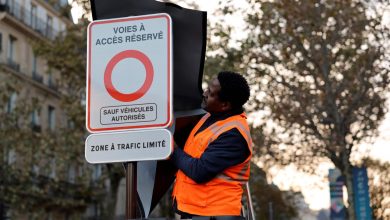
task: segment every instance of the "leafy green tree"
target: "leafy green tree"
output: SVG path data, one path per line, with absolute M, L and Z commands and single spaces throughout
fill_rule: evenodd
M 248 23 L 248 37 L 243 45 L 241 62 L 246 64 L 248 73 L 253 76 L 252 81 L 258 88 L 258 94 L 255 105 L 266 111 L 273 124 L 272 129 L 264 130 L 268 145 L 266 151 L 282 164 L 295 163 L 301 167 L 313 167 L 318 158 L 329 158 L 346 178 L 349 205 L 348 209 L 349 219 L 355 219 L 352 184 L 352 163 L 349 156 L 362 141 L 370 141 L 377 135 L 377 127 L 384 115 L 386 94 L 389 90 L 389 68 L 385 41 L 389 39 L 389 31 L 382 23 L 382 17 L 371 6 L 376 2 L 365 2 L 357 0 L 329 1 L 297 1 L 285 0 L 265 1 L 251 0 L 246 19 Z
M 0 170 L 3 175 L 0 182 L 0 203 L 8 206 L 11 211 L 11 217 L 15 218 L 20 213 L 26 213 L 33 219 L 42 219 L 49 215 L 50 210 L 60 210 L 69 217 L 77 219 L 82 215 L 89 204 L 96 203 L 104 192 L 102 181 L 92 181 L 92 167 L 87 165 L 84 158 L 84 138 L 86 134 L 84 119 L 85 112 L 82 101 L 84 96 L 85 78 L 85 64 L 83 47 L 85 38 L 76 27 L 72 27 L 73 34 L 77 32 L 79 36 L 71 35 L 62 36 L 53 42 L 36 42 L 36 54 L 46 58 L 51 68 L 60 73 L 61 79 L 58 88 L 58 93 L 61 98 L 61 106 L 66 115 L 66 120 L 62 121 L 55 130 L 42 130 L 40 126 L 31 125 L 31 118 L 35 111 L 40 111 L 46 95 L 36 96 L 34 92 L 28 89 L 29 84 L 5 70 L 1 73 L 0 88 L 0 114 L 2 119 L 0 123 L 0 160 Z M 69 181 L 68 169 L 77 169 L 78 172 L 82 172 L 86 175 L 79 175 L 74 181 Z M 13 96 L 17 96 L 17 102 L 13 103 L 9 101 Z
M 388 49 L 389 29 L 382 22 L 383 12 L 388 2 L 382 1 L 339 0 L 335 1 L 303 1 L 281 0 L 268 1 L 250 0 L 246 9 L 240 13 L 245 14 L 247 39 L 236 42 L 238 46 L 225 49 L 234 38 L 231 26 L 224 26 L 213 35 L 218 37 L 221 43 L 213 45 L 215 49 L 222 48 L 222 52 L 208 59 L 215 65 L 227 63 L 231 69 L 247 73 L 252 85 L 254 98 L 249 106 L 252 111 L 261 111 L 260 116 L 263 122 L 255 131 L 254 139 L 259 147 L 255 149 L 262 161 L 284 165 L 294 163 L 302 169 L 314 173 L 316 165 L 326 157 L 345 175 L 348 194 L 348 209 L 349 219 L 355 219 L 352 186 L 352 167 L 351 156 L 361 142 L 370 142 L 376 137 L 378 125 L 384 117 L 386 95 L 389 90 L 389 58 Z M 237 15 L 237 10 L 232 1 L 227 1 L 220 14 Z
M 55 39 L 51 45 L 39 43 L 35 48 L 37 53 L 46 59 L 50 67 L 59 71 L 61 76 L 60 87 L 63 93 L 62 100 L 62 107 L 72 125 L 72 126 L 65 130 L 62 136 L 65 146 L 71 146 L 73 151 L 62 152 L 67 156 L 66 160 L 79 162 L 83 166 L 88 166 L 84 156 L 84 142 L 88 133 L 85 128 L 85 98 L 86 66 L 87 36 L 86 32 L 89 21 L 85 19 L 81 19 L 77 25 L 70 26 L 62 37 Z M 100 210 L 102 218 L 112 219 L 115 218 L 115 209 L 120 181 L 124 176 L 124 170 L 120 164 L 107 164 L 103 170 L 103 175 L 100 179 L 101 183 L 107 178 L 110 182 L 108 191 L 105 194 L 104 192 L 94 198 L 101 208 Z M 86 175 L 90 176 L 92 172 L 90 172 Z
M 86 32 L 89 21 L 85 20 L 89 15 L 90 10 L 89 1 L 76 1 L 83 6 L 84 10 L 82 18 L 77 25 L 69 25 L 68 30 L 51 42 L 33 41 L 35 54 L 46 61 L 51 70 L 60 74 L 57 87 L 62 111 L 65 115 L 65 120 L 60 122 L 55 131 L 38 131 L 39 128 L 31 127 L 31 113 L 42 108 L 43 98 L 35 98 L 33 93 L 25 89 L 24 84 L 11 74 L 0 74 L 0 115 L 2 119 L 0 123 L 0 170 L 2 174 L 7 174 L 0 181 L 0 204 L 6 204 L 13 212 L 12 217 L 18 213 L 29 213 L 32 219 L 41 219 L 46 217 L 51 210 L 60 210 L 71 219 L 79 219 L 83 216 L 88 205 L 97 204 L 102 219 L 114 219 L 117 193 L 120 181 L 124 175 L 123 167 L 119 164 L 109 164 L 104 167 L 100 179 L 93 178 L 94 166 L 87 164 L 84 157 L 84 141 L 88 133 L 85 129 L 85 114 L 86 50 Z M 76 169 L 79 174 L 75 179 L 74 183 L 69 183 L 68 169 Z M 10 97 L 15 94 L 19 97 L 12 111 L 8 111 Z M 64 15 L 70 15 L 70 8 L 66 7 L 63 11 Z M 16 155 L 16 167 L 13 160 L 9 155 Z M 57 175 L 54 179 L 49 175 L 55 171 Z
M 223 18 L 226 13 L 240 13 L 233 5 L 225 2 L 221 2 L 221 7 L 215 12 L 214 16 L 220 20 L 208 23 L 207 47 L 203 81 L 208 81 L 220 71 L 225 70 L 234 71 L 244 73 L 245 71 L 244 64 L 240 62 L 243 57 L 243 52 L 240 48 L 228 46 L 237 42 L 233 38 L 235 31 L 234 27 L 227 26 Z M 269 219 L 271 214 L 269 205 L 272 204 L 273 216 L 274 219 L 292 219 L 298 215 L 295 197 L 295 193 L 282 191 L 275 185 L 268 183 L 265 170 L 261 169 L 255 163 L 251 163 L 251 170 L 250 187 L 256 219 Z M 268 140 L 264 139 L 262 127 L 252 128 L 252 136 L 256 145 L 253 149 L 255 153 L 253 161 L 257 162 L 260 155 L 265 155 L 265 152 L 260 150 Z M 254 111 L 253 105 L 249 105 L 247 110 Z M 226 8 L 223 7 L 227 4 Z

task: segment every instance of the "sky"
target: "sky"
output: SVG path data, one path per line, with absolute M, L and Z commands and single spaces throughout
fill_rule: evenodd
M 329 208 L 330 200 L 328 182 L 327 177 L 329 168 L 335 167 L 330 162 L 325 162 L 319 166 L 317 171 L 317 175 L 310 175 L 302 172 L 298 172 L 296 168 L 292 166 L 288 166 L 281 170 L 279 169 L 271 169 L 269 172 L 270 180 L 282 190 L 290 190 L 301 191 L 304 197 L 306 203 L 308 203 L 310 209 L 314 210 L 327 209 Z M 369 155 L 373 158 L 390 162 L 390 113 L 388 113 L 379 128 L 380 133 L 374 144 L 363 145 L 358 148 L 363 151 L 369 149 Z M 199 6 L 199 10 L 206 11 L 208 12 L 208 19 L 213 20 L 212 14 L 218 6 L 218 1 L 214 0 L 197 0 L 196 2 Z M 242 18 L 232 17 L 226 18 L 226 22 L 235 24 L 238 26 L 242 26 Z M 383 21 L 386 24 L 390 24 L 390 9 L 388 9 Z M 75 5 L 72 10 L 72 14 L 76 15 L 80 13 L 82 10 Z M 248 3 L 244 0 L 235 0 L 236 4 L 241 7 Z M 181 3 L 177 3 L 184 7 L 188 6 Z M 390 108 L 390 102 L 387 102 L 387 106 Z M 173 0 L 171 2 L 179 2 Z M 75 15 L 75 22 L 77 19 Z

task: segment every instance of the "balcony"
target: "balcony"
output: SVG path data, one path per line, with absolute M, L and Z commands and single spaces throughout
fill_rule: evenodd
M 33 30 L 38 33 L 42 36 L 51 40 L 53 40 L 57 36 L 59 32 L 56 30 L 44 20 L 34 15 L 32 15 L 32 12 L 25 7 L 14 1 L 8 2 L 10 1 L 5 1 L 7 2 L 0 2 L 0 12 L 7 12 L 21 22 L 26 25 Z

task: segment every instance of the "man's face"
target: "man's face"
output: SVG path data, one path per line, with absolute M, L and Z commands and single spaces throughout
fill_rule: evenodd
M 222 107 L 227 103 L 219 100 L 219 96 L 218 95 L 221 89 L 220 83 L 219 82 L 217 78 L 215 78 L 209 82 L 208 87 L 205 91 L 204 90 L 203 97 L 202 108 L 208 112 L 213 113 L 222 112 L 226 110 Z

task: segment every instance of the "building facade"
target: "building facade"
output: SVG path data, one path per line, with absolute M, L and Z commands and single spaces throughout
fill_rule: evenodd
M 87 186 L 78 182 L 79 177 L 85 175 L 87 169 L 91 178 L 98 178 L 101 174 L 101 166 L 87 166 L 85 162 L 73 163 L 70 155 L 66 157 L 66 146 L 60 149 L 57 145 L 61 137 L 53 138 L 58 130 L 71 126 L 61 105 L 61 101 L 64 93 L 60 88 L 61 76 L 59 71 L 50 68 L 45 60 L 34 52 L 34 46 L 37 42 L 50 44 L 56 37 L 65 32 L 68 26 L 72 24 L 70 18 L 63 15 L 62 10 L 68 5 L 67 1 L 33 0 L 0 0 L 0 112 L 3 118 L 0 124 L 0 134 L 3 138 L 0 142 L 1 161 L 0 168 L 0 220 L 7 219 L 29 220 L 34 219 L 87 219 L 99 215 L 99 209 L 89 193 L 93 187 L 93 183 Z M 12 121 L 12 117 L 16 117 L 14 124 L 5 122 Z M 57 158 L 60 153 L 62 162 Z
M 34 54 L 32 43 L 36 41 L 49 41 L 55 38 L 61 32 L 65 31 L 67 23 L 69 26 L 69 21 L 62 17 L 48 2 L 37 0 L 3 0 L 0 4 L 0 60 L 2 79 L 13 78 L 20 82 L 23 86 L 23 91 L 19 91 L 20 95 L 12 94 L 11 101 L 9 102 L 8 111 L 11 111 L 14 104 L 17 100 L 17 96 L 28 96 L 40 98 L 45 102 L 37 111 L 32 114 L 31 121 L 36 127 L 36 129 L 55 129 L 61 114 L 59 104 L 60 94 L 57 87 L 59 76 L 55 74 L 55 71 L 50 70 L 43 60 Z

